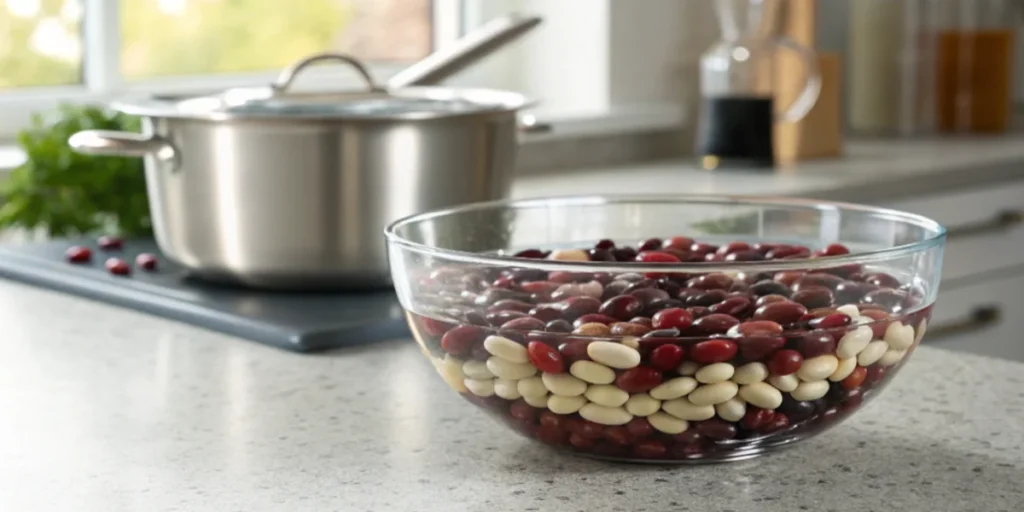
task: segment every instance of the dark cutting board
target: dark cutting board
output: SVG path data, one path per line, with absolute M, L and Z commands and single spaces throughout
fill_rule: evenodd
M 153 273 L 133 268 L 132 275 L 127 277 L 114 276 L 105 271 L 104 262 L 110 256 L 121 257 L 134 266 L 136 254 L 148 251 L 161 257 L 154 242 L 149 240 L 126 241 L 122 251 L 101 251 L 92 238 L 19 245 L 0 245 L 0 276 L 168 318 L 297 352 L 311 352 L 408 336 L 409 332 L 393 290 L 344 293 L 285 293 L 261 291 L 206 283 L 187 277 L 182 269 L 160 258 L 160 267 Z M 82 245 L 93 249 L 92 263 L 72 264 L 65 261 L 65 250 L 72 245 Z

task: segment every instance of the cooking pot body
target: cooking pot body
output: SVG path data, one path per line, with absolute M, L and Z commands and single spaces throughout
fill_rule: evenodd
M 382 229 L 390 222 L 414 213 L 507 196 L 515 166 L 516 142 L 516 116 L 514 112 L 492 112 L 421 120 L 239 120 L 215 121 L 175 118 L 144 118 L 144 132 L 168 146 L 145 155 L 148 193 L 156 240 L 166 256 L 202 278 L 272 289 L 363 289 L 390 286 Z

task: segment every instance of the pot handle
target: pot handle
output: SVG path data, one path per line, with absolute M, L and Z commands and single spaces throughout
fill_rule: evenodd
M 271 85 L 271 89 L 275 95 L 286 93 L 300 72 L 313 64 L 324 61 L 339 61 L 352 67 L 365 81 L 370 92 L 379 92 L 384 90 L 377 85 L 366 66 L 359 60 L 349 55 L 337 53 L 322 53 L 305 58 L 288 66 L 282 71 Z
M 117 131 L 97 130 L 85 130 L 73 134 L 68 140 L 70 147 L 75 151 L 82 154 L 133 157 L 142 157 L 151 155 L 161 160 L 172 160 L 176 158 L 177 152 L 169 142 L 159 136 Z

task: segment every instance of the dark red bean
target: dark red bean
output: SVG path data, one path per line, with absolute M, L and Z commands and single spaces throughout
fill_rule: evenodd
M 503 299 L 512 299 L 525 300 L 529 299 L 529 294 L 523 292 L 501 288 L 489 288 L 479 295 L 473 302 L 478 306 L 486 306 L 491 305 Z
M 545 330 L 546 326 L 544 322 L 538 319 L 527 316 L 511 320 L 501 325 L 502 330 L 518 331 L 522 332 L 541 331 Z
M 131 268 L 129 264 L 120 258 L 108 258 L 105 262 L 105 267 L 110 274 L 121 276 L 128 276 L 131 272 Z
M 872 329 L 875 338 L 883 338 L 886 331 L 891 323 L 889 314 L 884 311 L 873 309 L 861 309 L 859 314 L 863 317 L 871 318 L 873 321 L 867 325 Z
M 652 288 L 645 288 L 629 292 L 629 295 L 639 298 L 645 307 L 657 301 L 669 300 L 670 296 L 668 292 L 658 288 L 650 287 Z
M 746 412 L 740 423 L 746 429 L 754 431 L 757 430 L 772 419 L 773 414 L 774 414 L 772 410 L 763 409 L 753 406 L 748 406 Z
M 672 435 L 672 440 L 679 444 L 687 445 L 699 443 L 703 440 L 701 435 L 695 429 L 691 428 L 681 433 Z
M 695 320 L 711 314 L 710 310 L 706 307 L 700 306 L 695 306 L 686 308 L 687 310 Z
M 737 433 L 736 427 L 732 424 L 717 418 L 696 422 L 696 431 L 702 436 L 706 438 L 719 441 L 733 439 Z
M 539 424 L 542 426 L 558 429 L 563 429 L 565 423 L 569 418 L 565 416 L 558 415 L 550 411 L 544 410 L 539 417 Z
M 798 422 L 808 418 L 815 413 L 815 407 L 810 401 L 801 401 L 793 399 L 790 395 L 784 393 L 782 405 L 779 407 L 778 411 L 786 415 L 791 422 Z
M 757 335 L 780 335 L 783 331 L 783 326 L 776 322 L 768 320 L 755 320 L 741 323 L 736 328 L 739 334 L 746 336 Z
M 141 253 L 136 256 L 135 261 L 136 267 L 146 271 L 153 271 L 157 269 L 158 265 L 158 260 L 156 256 L 150 253 Z
M 428 335 L 436 337 L 441 336 L 449 330 L 454 327 L 454 325 L 440 320 L 426 317 L 419 317 L 420 323 Z
M 850 281 L 845 281 L 836 287 L 834 295 L 836 305 L 854 304 L 862 301 L 863 297 L 868 293 L 877 289 L 877 287 L 869 284 Z
M 834 354 L 837 344 L 835 338 L 829 333 L 824 331 L 816 330 L 802 334 L 798 340 L 797 344 L 799 352 L 802 354 L 804 359 L 808 359 L 827 354 Z
M 725 261 L 761 261 L 765 259 L 764 255 L 758 251 L 754 250 L 746 250 L 729 253 L 725 257 Z
M 693 319 L 691 313 L 685 309 L 681 308 L 669 308 L 657 312 L 651 319 L 653 329 L 678 329 L 681 331 L 689 328 L 693 323 Z
M 612 251 L 604 249 L 590 249 L 588 252 L 588 256 L 590 261 L 612 262 L 617 261 Z
M 680 346 L 672 344 L 666 344 L 657 347 L 651 351 L 650 358 L 650 365 L 655 368 L 662 371 L 671 371 L 676 369 L 682 361 L 685 355 L 685 350 Z
M 709 314 L 695 320 L 692 325 L 693 330 L 702 335 L 724 334 L 732 328 L 740 323 L 738 319 L 727 315 L 719 314 Z
M 728 292 L 725 290 L 715 289 L 717 290 L 710 290 L 697 294 L 688 296 L 684 303 L 688 306 L 710 306 L 723 301 L 728 298 Z
M 550 322 L 554 320 L 561 319 L 563 313 L 561 310 L 551 307 L 538 306 L 530 310 L 528 314 L 532 317 L 545 322 Z
M 482 344 L 474 345 L 470 351 L 470 359 L 481 361 L 485 361 L 492 356 L 485 348 Z
M 706 290 L 711 290 L 715 289 L 724 290 L 728 290 L 734 282 L 733 278 L 726 274 L 720 273 L 710 273 L 691 279 L 687 284 L 688 287 Z
M 604 436 L 604 426 L 587 420 L 582 420 L 572 424 L 573 432 L 590 439 L 598 439 Z
M 845 280 L 837 276 L 825 273 L 809 273 L 801 277 L 794 282 L 792 286 L 794 293 L 809 286 L 822 286 L 830 290 L 834 290 Z
M 486 331 L 478 326 L 463 325 L 454 328 L 445 333 L 441 340 L 441 348 L 446 352 L 454 356 L 461 356 L 467 353 L 476 345 L 481 343 L 486 336 Z
M 543 259 L 547 257 L 548 253 L 544 251 L 537 249 L 525 249 L 514 254 L 513 257 L 517 258 L 536 259 Z
M 556 283 L 548 283 L 546 280 L 548 274 L 546 271 L 538 269 L 515 269 L 507 272 L 506 275 L 518 283 L 521 288 L 528 282 L 536 282 L 546 284 L 558 284 Z M 480 276 L 476 276 L 475 279 L 473 274 L 469 274 L 463 279 L 470 278 L 474 278 L 470 281 L 487 282 Z
M 773 276 L 773 280 L 782 284 L 788 287 L 792 286 L 797 281 L 807 274 L 801 271 L 785 271 L 777 273 Z
M 565 366 L 562 356 L 556 349 L 546 344 L 536 341 L 531 341 L 527 346 L 527 352 L 529 360 L 532 364 L 543 372 L 548 373 L 560 373 L 564 372 Z
M 691 252 L 698 253 L 706 253 L 713 252 L 717 251 L 719 247 L 715 245 L 706 243 L 699 242 L 695 242 L 690 248 Z
M 841 313 L 833 313 L 809 320 L 808 325 L 813 329 L 834 329 L 849 326 L 852 320 L 848 315 Z
M 791 293 L 789 287 L 779 282 L 769 279 L 759 281 L 750 286 L 750 291 L 758 296 L 778 295 L 779 296 L 788 297 Z
M 637 438 L 643 438 L 653 434 L 653 428 L 647 419 L 638 417 L 630 421 L 626 426 L 631 435 Z
M 761 335 L 745 336 L 736 340 L 739 347 L 739 352 L 742 358 L 746 361 L 764 361 L 781 349 L 786 345 L 786 339 L 781 336 Z
M 646 263 L 679 263 L 680 259 L 674 255 L 665 251 L 647 250 L 642 250 L 635 258 L 636 261 Z
M 563 318 L 569 321 L 573 321 L 578 318 L 584 315 L 598 312 L 601 307 L 601 302 L 596 298 L 585 296 L 578 296 L 576 297 L 571 297 L 560 303 Z
M 101 236 L 97 239 L 97 243 L 100 248 L 104 250 L 119 250 L 123 248 L 123 239 L 113 236 L 105 235 Z
M 515 289 L 519 289 L 518 284 L 512 277 L 506 276 L 502 276 L 493 281 L 490 286 L 494 288 Z
M 545 331 L 555 333 L 570 333 L 573 329 L 572 325 L 565 320 L 561 319 L 557 319 L 549 322 L 545 325 Z
M 571 340 L 559 346 L 559 351 L 562 356 L 567 365 L 581 360 L 589 360 L 589 357 L 587 353 L 587 346 L 589 345 L 589 341 L 583 340 Z
M 728 361 L 735 357 L 738 351 L 738 346 L 734 341 L 718 339 L 705 341 L 695 344 L 690 350 L 690 358 L 698 363 L 707 364 Z
M 663 442 L 653 439 L 647 439 L 638 442 L 634 445 L 633 452 L 637 457 L 648 459 L 654 459 L 663 458 L 667 453 L 667 448 Z
M 789 427 L 790 421 L 786 414 L 779 412 L 775 412 L 769 420 L 758 428 L 758 432 L 762 434 L 768 434 L 784 430 Z
M 523 422 L 533 422 L 539 414 L 540 410 L 531 406 L 521 399 L 518 399 L 509 406 L 509 412 L 512 417 Z
M 594 248 L 599 249 L 607 250 L 614 249 L 616 246 L 613 240 L 607 239 L 602 239 L 594 245 Z
M 643 302 L 635 296 L 627 295 L 621 295 L 610 299 L 600 305 L 599 310 L 600 313 L 611 317 L 625 321 L 637 315 L 643 309 Z
M 660 311 L 667 309 L 679 307 L 684 307 L 684 302 L 676 299 L 667 299 L 663 300 L 657 300 L 647 305 L 644 309 L 642 315 L 652 317 Z
M 534 308 L 533 304 L 516 299 L 502 299 L 489 306 L 487 310 L 490 313 L 502 311 L 515 311 L 527 313 Z
M 638 243 L 638 251 L 652 251 L 659 248 L 663 247 L 663 241 L 658 238 L 651 238 L 642 241 Z
M 867 368 L 859 366 L 857 366 L 852 373 L 840 382 L 842 388 L 849 390 L 856 389 L 860 387 L 866 379 L 867 375 Z
M 786 296 L 775 294 L 770 294 L 758 298 L 755 303 L 755 307 L 759 307 L 768 304 L 776 302 L 785 302 L 789 300 Z
M 66 260 L 71 263 L 86 263 L 91 262 L 92 252 L 89 248 L 81 246 L 71 246 L 65 253 Z
M 802 305 L 808 309 L 819 308 L 828 306 L 832 304 L 834 298 L 832 290 L 823 286 L 812 285 L 803 287 L 792 295 L 791 300 Z
M 876 385 L 883 380 L 887 372 L 887 368 L 879 364 L 875 364 L 866 368 L 866 377 L 864 383 L 872 386 Z
M 571 433 L 569 437 L 569 443 L 574 447 L 580 450 L 588 450 L 593 449 L 596 443 L 595 440 L 588 438 L 577 433 Z
M 648 391 L 658 385 L 662 382 L 662 376 L 660 372 L 654 368 L 643 366 L 639 366 L 622 372 L 616 379 L 616 385 L 623 390 L 629 393 L 640 393 Z
M 603 437 L 612 443 L 622 446 L 627 446 L 633 443 L 634 439 L 625 426 L 612 426 L 604 429 Z
M 907 297 L 906 293 L 901 291 L 884 288 L 867 293 L 863 298 L 863 302 L 870 304 L 881 306 L 890 312 L 897 313 L 903 309 L 903 304 Z
M 744 296 L 736 296 L 727 298 L 723 301 L 709 307 L 709 312 L 717 314 L 723 314 L 738 318 L 744 317 L 752 311 L 753 307 L 751 300 Z
M 510 310 L 503 310 L 485 314 L 485 318 L 490 325 L 499 327 L 512 320 L 520 318 L 529 318 L 526 313 L 520 311 Z
M 617 261 L 622 262 L 633 261 L 637 255 L 637 251 L 635 249 L 628 247 L 618 248 L 612 250 L 612 253 L 616 260 Z
M 793 374 L 799 370 L 804 358 L 798 351 L 789 349 L 780 350 L 773 355 L 767 364 L 769 370 L 772 374 L 781 376 Z
M 690 252 L 690 249 L 694 242 L 694 240 L 690 238 L 681 236 L 675 236 L 663 241 L 662 247 L 667 249 L 670 248 Z
M 746 251 L 751 249 L 750 245 L 745 242 L 732 242 L 718 248 L 715 253 L 723 256 L 741 251 Z
M 544 425 L 543 424 L 537 429 L 536 436 L 537 439 L 547 444 L 554 445 L 561 445 L 567 441 L 568 436 L 562 429 Z
M 844 244 L 834 243 L 830 244 L 820 251 L 823 256 L 834 256 L 845 255 L 850 253 L 850 251 Z
M 808 310 L 803 305 L 793 302 L 776 302 L 761 306 L 755 310 L 753 317 L 756 320 L 770 320 L 782 325 L 790 324 L 799 321 Z
M 646 317 L 642 316 L 638 316 L 633 318 L 628 321 L 631 323 L 640 324 L 649 327 L 654 327 L 651 318 Z

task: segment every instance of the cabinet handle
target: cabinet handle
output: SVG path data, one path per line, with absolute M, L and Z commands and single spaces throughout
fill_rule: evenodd
M 990 219 L 965 224 L 958 226 L 951 227 L 947 229 L 947 238 L 971 236 L 988 233 L 1005 231 L 1015 226 L 1024 222 L 1024 211 L 1017 209 L 1009 209 L 999 211 Z
M 984 305 L 975 307 L 963 318 L 946 323 L 933 326 L 927 329 L 924 341 L 935 341 L 936 339 L 952 335 L 979 330 L 998 323 L 1001 319 L 1002 313 L 1000 307 L 996 305 Z

